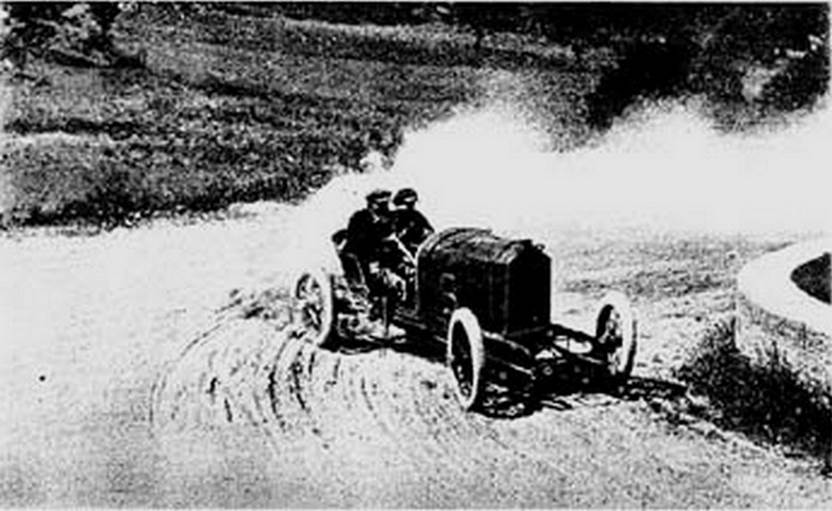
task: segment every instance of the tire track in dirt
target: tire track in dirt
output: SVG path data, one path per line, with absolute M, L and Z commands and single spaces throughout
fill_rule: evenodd
M 157 414 L 185 427 L 186 423 L 212 427 L 241 418 L 255 427 L 278 455 L 286 453 L 285 445 L 300 444 L 313 449 L 345 479 L 361 479 L 383 467 L 410 474 L 442 474 L 430 481 L 434 486 L 453 481 L 472 492 L 481 484 L 482 476 L 507 465 L 531 464 L 557 481 L 566 475 L 533 449 L 524 450 L 511 445 L 512 438 L 504 437 L 491 420 L 475 414 L 462 413 L 457 404 L 443 366 L 383 348 L 364 353 L 350 354 L 317 349 L 292 333 L 294 327 L 287 322 L 281 329 L 257 319 L 234 319 L 208 331 L 198 342 L 193 342 L 160 387 L 167 396 L 156 399 Z M 586 470 L 588 476 L 600 467 L 591 465 Z M 179 411 L 190 408 L 189 414 Z
M 170 443 L 152 432 L 155 384 L 160 369 L 179 356 L 185 342 L 215 324 L 224 325 L 226 318 L 213 318 L 213 312 L 234 288 L 270 280 L 275 273 L 272 252 L 285 244 L 282 234 L 286 208 L 274 207 L 261 217 L 249 215 L 194 223 L 186 219 L 159 220 L 131 229 L 121 228 L 93 233 L 80 228 L 38 228 L 8 231 L 0 239 L 0 299 L 0 334 L 2 338 L 0 379 L 6 391 L 0 401 L 5 412 L 0 431 L 0 447 L 5 454 L 0 467 L 0 486 L 4 486 L 19 470 L 36 483 L 8 497 L 7 504 L 45 506 L 74 504 L 111 506 L 122 505 L 156 506 L 185 495 L 180 484 L 192 470 L 186 463 L 170 469 L 160 445 Z M 199 372 L 205 364 L 195 364 L 192 369 Z M 177 402 L 185 404 L 190 401 L 182 396 Z
M 299 342 L 288 339 L 281 343 L 273 340 L 287 337 L 287 332 L 267 322 L 231 317 L 219 322 L 191 343 L 160 377 L 154 397 L 152 418 L 155 428 L 163 430 L 171 427 L 179 430 L 197 425 L 215 426 L 240 420 L 251 425 L 275 423 L 279 425 L 292 423 L 300 413 L 287 406 L 276 407 L 271 395 L 283 396 L 284 378 L 275 380 L 273 375 L 286 375 L 289 371 L 282 371 L 295 360 L 301 347 Z M 281 391 L 275 393 L 274 386 L 279 386 Z
M 396 444 L 410 447 L 407 454 L 414 464 L 421 469 L 438 466 L 445 473 L 459 472 L 459 468 L 450 460 L 446 458 L 446 453 L 437 442 L 433 441 L 427 433 L 427 425 L 414 407 L 416 393 L 419 385 L 426 381 L 429 376 L 438 375 L 434 368 L 424 368 L 431 374 L 427 375 L 416 370 L 408 371 L 402 367 L 407 361 L 403 360 L 382 373 L 372 372 L 373 379 L 369 381 L 362 376 L 361 383 L 363 397 L 368 407 L 373 410 L 376 418 L 383 426 L 385 434 L 389 435 Z M 391 356 L 400 356 L 391 352 Z
M 567 502 L 577 505 L 641 505 L 645 502 L 682 503 L 684 495 L 666 489 L 693 475 L 696 467 L 675 466 L 649 451 L 633 457 L 632 445 L 650 442 L 657 429 L 642 405 L 604 396 L 573 396 L 565 400 L 568 410 L 541 410 L 527 417 L 505 420 L 462 412 L 454 398 L 449 376 L 443 366 L 386 348 L 357 353 L 331 351 L 311 346 L 291 321 L 280 324 L 256 318 L 230 318 L 210 329 L 187 348 L 172 371 L 163 376 L 154 408 L 159 428 L 215 428 L 241 421 L 252 428 L 272 450 L 275 458 L 290 465 L 303 455 L 335 494 L 347 492 L 347 501 L 366 502 L 368 498 L 381 498 L 379 486 L 355 490 L 369 480 L 407 480 L 410 484 L 433 489 L 427 502 L 457 504 L 462 494 L 473 504 Z M 631 480 L 629 474 L 644 472 L 652 464 L 663 469 L 646 481 Z M 723 485 L 706 477 L 702 482 L 712 487 L 712 493 L 729 493 Z M 666 493 L 658 495 L 653 488 L 658 481 Z M 587 495 L 587 483 L 595 488 Z
M 455 450 L 448 448 L 447 442 L 454 443 L 454 438 L 444 439 L 437 433 L 436 422 L 419 406 L 425 389 L 424 382 L 431 382 L 431 387 L 437 387 L 436 381 L 443 382 L 447 375 L 433 364 L 422 361 L 415 362 L 413 357 L 386 350 L 383 357 L 390 361 L 379 370 L 363 371 L 351 380 L 350 398 L 369 414 L 385 436 L 400 449 L 417 471 L 428 471 L 437 470 L 449 475 L 463 476 L 468 472 L 467 463 L 461 462 Z M 433 400 L 438 401 L 449 398 L 450 394 L 437 394 Z
M 432 411 L 438 401 L 450 402 L 451 389 L 431 384 L 432 392 L 426 392 L 426 378 L 437 378 L 439 370 L 424 361 L 416 372 L 407 368 L 413 365 L 412 357 L 384 350 L 352 355 L 319 350 L 299 338 L 293 338 L 291 325 L 276 329 L 256 320 L 234 319 L 212 328 L 188 347 L 169 371 L 160 378 L 153 406 L 153 415 L 156 428 L 214 427 L 243 418 L 247 423 L 258 426 L 277 453 L 282 451 L 281 445 L 309 441 L 310 435 L 316 438 L 316 450 L 336 450 L 336 459 L 349 459 L 370 466 L 380 459 L 382 464 L 417 473 L 438 466 L 444 474 L 469 477 L 478 467 L 465 457 L 467 439 L 478 434 L 446 409 L 438 414 Z M 358 452 L 374 454 L 355 457 L 355 445 L 361 446 Z

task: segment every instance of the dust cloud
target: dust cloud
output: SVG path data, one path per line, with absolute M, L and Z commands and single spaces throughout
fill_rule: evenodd
M 776 231 L 823 231 L 832 227 L 832 204 L 829 199 L 828 176 L 830 117 L 826 112 L 795 122 L 791 126 L 753 135 L 725 135 L 714 130 L 696 102 L 651 105 L 622 120 L 598 142 L 568 153 L 539 152 L 544 136 L 515 121 L 509 110 L 466 113 L 409 138 L 392 172 L 424 192 L 424 207 L 444 222 L 489 224 L 502 231 L 535 231 L 572 226 L 600 229 L 626 227 L 730 233 L 750 233 Z
M 303 247 L 320 255 L 331 234 L 345 224 L 351 212 L 363 206 L 363 195 L 374 188 L 415 187 L 421 195 L 420 206 L 437 227 L 484 226 L 506 235 L 547 239 L 562 229 L 679 231 L 722 234 L 809 233 L 832 233 L 832 205 L 828 175 L 830 119 L 828 109 L 750 134 L 721 134 L 705 114 L 701 102 L 694 100 L 647 104 L 616 123 L 605 135 L 577 150 L 562 153 L 543 150 L 550 135 L 537 130 L 506 101 L 490 107 L 464 111 L 422 130 L 407 133 L 391 170 L 370 175 L 353 174 L 336 177 L 296 211 L 305 242 L 316 240 L 314 249 L 306 242 Z M 310 252 L 300 258 L 307 263 Z

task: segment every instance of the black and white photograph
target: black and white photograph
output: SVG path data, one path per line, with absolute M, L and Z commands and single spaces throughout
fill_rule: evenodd
M 0 2 L 0 508 L 565 508 L 832 509 L 832 113 L 830 109 L 830 4 L 825 2 L 107 2 Z

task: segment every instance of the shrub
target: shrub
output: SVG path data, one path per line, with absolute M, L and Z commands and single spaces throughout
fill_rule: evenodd
M 785 362 L 777 359 L 767 367 L 754 366 L 734 345 L 735 328 L 733 321 L 716 324 L 710 329 L 696 349 L 695 355 L 677 370 L 677 376 L 691 385 L 693 391 L 707 396 L 718 408 L 716 422 L 723 427 L 738 430 L 763 441 L 780 443 L 816 456 L 826 456 L 832 437 L 829 425 L 832 420 L 832 410 L 822 389 L 808 388 Z

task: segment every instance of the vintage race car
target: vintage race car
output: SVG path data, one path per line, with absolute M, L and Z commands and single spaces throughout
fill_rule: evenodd
M 410 342 L 436 341 L 445 344 L 446 362 L 456 382 L 456 394 L 463 408 L 472 410 L 482 403 L 487 382 L 532 393 L 537 383 L 566 367 L 584 367 L 592 377 L 617 387 L 627 381 L 633 367 L 637 341 L 635 312 L 624 294 L 609 292 L 599 303 L 595 334 L 588 334 L 550 322 L 551 260 L 542 247 L 527 239 L 507 239 L 479 228 L 451 228 L 433 234 L 420 246 L 410 268 L 391 285 L 383 270 L 372 281 L 350 255 L 341 253 L 342 273 L 333 275 L 319 270 L 303 271 L 294 285 L 295 306 L 315 342 L 322 345 L 347 338 L 383 342 L 403 336 Z

